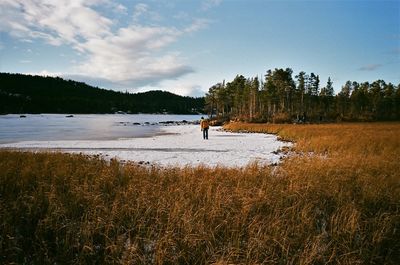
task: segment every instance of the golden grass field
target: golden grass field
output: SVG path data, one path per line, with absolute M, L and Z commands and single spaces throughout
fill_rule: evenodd
M 278 125 L 233 123 L 225 126 L 227 130 L 275 133 L 283 139 L 296 142 L 290 154 L 279 166 L 250 165 L 244 168 L 203 167 L 165 168 L 138 165 L 133 163 L 121 164 L 114 160 L 106 161 L 96 157 L 55 153 L 43 153 L 0 151 L 0 264 L 213 264 L 400 264 L 400 123 L 374 123 L 307 125 Z

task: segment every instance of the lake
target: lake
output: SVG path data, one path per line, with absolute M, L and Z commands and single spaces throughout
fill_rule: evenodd
M 0 115 L 0 144 L 24 141 L 46 141 L 69 140 L 111 140 L 125 138 L 129 138 L 150 137 L 160 132 L 163 123 L 170 121 L 180 122 L 184 120 L 190 122 L 199 120 L 202 115 L 185 115 L 131 114 L 100 114 L 74 115 L 68 118 L 66 114 L 27 114 L 22 119 L 19 114 L 10 114 L 8 115 Z

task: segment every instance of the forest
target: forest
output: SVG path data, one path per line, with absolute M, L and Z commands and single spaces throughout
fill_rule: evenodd
M 340 92 L 335 95 L 331 78 L 327 80 L 326 85 L 322 86 L 319 76 L 313 73 L 308 74 L 302 71 L 293 77 L 293 72 L 291 68 L 281 69 L 267 70 L 263 81 L 256 77 L 246 78 L 242 75 L 237 75 L 233 81 L 217 83 L 211 87 L 205 97 L 206 109 L 211 116 L 220 120 L 237 120 L 255 122 L 272 122 L 276 123 L 295 122 L 322 122 L 345 121 L 381 121 L 400 120 L 400 84 L 396 85 L 380 80 L 375 81 L 371 83 L 367 82 L 360 83 L 353 81 L 347 81 L 341 88 Z
M 152 91 L 135 94 L 97 88 L 84 83 L 71 80 L 65 80 L 59 77 L 47 77 L 18 74 L 0 73 L 0 114 L 15 113 L 114 113 L 120 111 L 128 113 L 164 113 L 185 114 L 208 113 L 211 118 L 222 121 L 235 120 L 255 122 L 270 122 L 277 123 L 300 122 L 371 121 L 383 121 L 400 120 L 400 84 L 396 85 L 380 80 L 359 83 L 354 81 L 348 81 L 342 85 L 340 92 L 335 94 L 331 78 L 322 86 L 319 75 L 302 71 L 295 76 L 291 68 L 276 68 L 266 72 L 263 81 L 256 77 L 247 78 L 242 75 L 238 75 L 230 82 L 223 82 L 213 85 L 205 96 L 200 98 L 184 97 L 163 91 Z
M 129 113 L 158 113 L 191 114 L 202 113 L 204 109 L 204 98 L 199 98 L 185 97 L 162 91 L 152 91 L 134 94 L 102 89 L 90 86 L 84 83 L 71 80 L 65 80 L 59 77 L 47 77 L 5 73 L 0 73 L 0 114 L 17 113 L 84 113 L 88 114 L 101 113 L 114 113 L 118 111 Z

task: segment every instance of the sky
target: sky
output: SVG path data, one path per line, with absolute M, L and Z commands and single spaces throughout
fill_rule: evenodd
M 293 77 L 301 71 L 318 74 L 324 87 L 329 76 L 337 93 L 347 80 L 362 82 L 382 79 L 396 85 L 400 83 L 400 0 L 239 0 L 145 0 L 139 1 L 117 0 L 0 0 L 0 72 L 55 76 L 80 81 L 103 88 L 135 93 L 151 90 L 163 90 L 185 96 L 203 96 L 211 86 L 224 80 L 231 81 L 239 74 L 249 77 L 263 78 L 268 69 L 293 68 Z

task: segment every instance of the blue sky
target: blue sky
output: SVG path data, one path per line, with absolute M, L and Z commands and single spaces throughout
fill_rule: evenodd
M 318 74 L 323 87 L 330 75 L 337 93 L 347 80 L 362 82 L 380 79 L 396 84 L 400 84 L 400 0 L 393 1 L 377 0 L 366 1 L 358 0 L 316 0 L 312 1 L 278 0 L 151 0 L 144 1 L 77 0 L 0 0 L 0 72 L 11 72 L 60 76 L 64 78 L 77 80 L 108 89 L 135 92 L 160 89 L 183 95 L 201 96 L 214 84 L 223 80 L 230 81 L 239 73 L 247 77 L 263 76 L 268 69 L 291 67 L 295 74 L 301 71 Z

